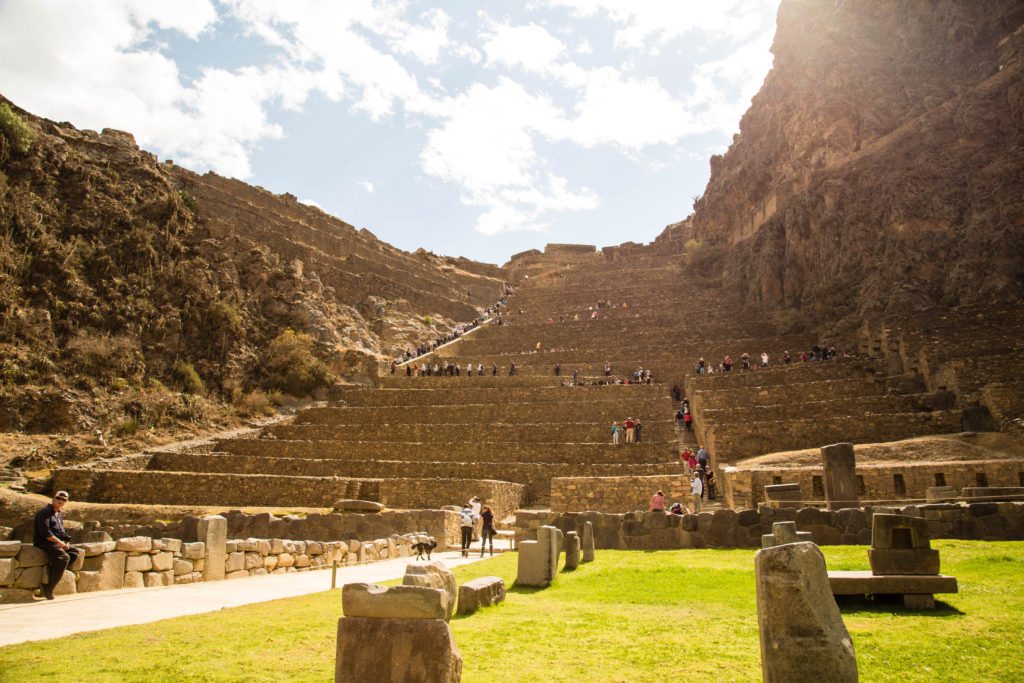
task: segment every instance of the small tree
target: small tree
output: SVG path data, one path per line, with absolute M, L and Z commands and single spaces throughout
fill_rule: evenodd
M 262 379 L 261 384 L 266 389 L 279 391 L 296 396 L 309 395 L 318 388 L 328 385 L 332 379 L 327 366 L 315 356 L 315 341 L 311 335 L 287 329 L 276 337 L 261 353 L 259 361 L 259 373 Z

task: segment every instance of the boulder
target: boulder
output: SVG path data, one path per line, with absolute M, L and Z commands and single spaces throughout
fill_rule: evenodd
M 140 588 L 145 586 L 142 572 L 131 571 L 123 573 L 123 588 Z
M 16 588 L 0 588 L 0 604 L 13 603 L 30 603 L 35 601 L 33 590 Z
M 565 536 L 565 555 L 566 555 L 564 568 L 567 570 L 574 570 L 578 568 L 580 562 L 581 548 L 580 539 L 576 532 L 568 532 Z
M 173 562 L 172 570 L 175 576 L 176 577 L 192 573 L 194 571 L 194 567 L 193 563 L 187 560 L 178 559 L 176 558 Z
M 152 558 L 148 553 L 143 555 L 128 555 L 126 563 L 125 571 L 136 572 L 144 572 L 152 570 L 153 567 Z
M 831 591 L 823 555 L 817 546 L 809 542 L 798 542 L 759 550 L 755 556 L 755 571 L 763 682 L 770 683 L 811 680 L 821 683 L 837 683 L 856 682 L 858 677 L 853 645 Z
M 183 543 L 181 550 L 182 559 L 193 560 L 203 558 L 205 555 L 205 544 L 202 542 Z
M 377 619 L 429 620 L 434 619 L 446 621 L 451 613 L 448 593 L 440 588 L 408 585 L 385 587 L 374 584 L 360 583 L 349 583 L 344 586 L 342 593 L 344 616 Z
M 17 561 L 12 557 L 0 559 L 0 586 L 8 586 L 14 583 L 15 570 L 17 567 Z
M 35 566 L 26 568 L 19 568 L 15 570 L 15 580 L 13 584 L 14 588 L 31 589 L 37 588 L 42 584 L 44 573 L 44 567 L 40 566 Z
M 78 593 L 92 592 L 100 590 L 100 573 L 97 571 L 80 571 L 77 576 L 76 587 Z
M 84 557 L 94 557 L 104 553 L 114 551 L 116 548 L 116 541 L 107 541 L 105 542 L 96 542 L 86 543 L 81 546 L 83 551 L 81 555 Z
M 480 608 L 493 605 L 504 601 L 506 592 L 504 582 L 500 577 L 489 576 L 472 580 L 459 586 L 457 613 L 461 615 L 472 614 Z
M 414 563 L 407 565 L 403 581 L 403 586 L 416 586 L 442 589 L 447 593 L 449 611 L 445 619 L 449 619 L 454 611 L 457 595 L 456 580 L 454 575 L 441 561 L 433 561 L 425 563 Z
M 40 567 L 45 566 L 48 562 L 48 558 L 45 552 L 29 544 L 22 544 L 20 549 L 16 556 L 17 562 L 19 568 Z
M 461 680 L 462 659 L 447 623 L 442 620 L 404 619 L 381 619 L 345 617 L 339 620 L 337 641 L 335 683 L 364 683 L 368 681 L 428 681 L 432 683 L 455 683 Z
M 66 570 L 62 575 L 60 580 L 54 588 L 53 592 L 55 596 L 75 594 L 77 592 L 76 587 L 76 577 L 74 573 Z
M 4 540 L 0 542 L 0 558 L 9 558 L 17 556 L 22 547 L 21 542 L 16 540 Z
M 228 554 L 225 566 L 225 572 L 228 573 L 236 572 L 245 569 L 245 552 L 237 551 Z

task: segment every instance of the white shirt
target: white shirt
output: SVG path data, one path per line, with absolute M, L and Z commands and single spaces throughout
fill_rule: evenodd
M 703 492 L 703 483 L 700 477 L 694 477 L 691 484 L 691 494 L 696 496 L 700 496 Z
M 472 527 L 474 518 L 471 510 L 465 508 L 460 511 L 460 520 L 461 526 L 468 527 Z

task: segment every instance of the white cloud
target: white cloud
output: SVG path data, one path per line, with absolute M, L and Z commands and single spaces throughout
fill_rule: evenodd
M 372 194 L 376 191 L 373 183 L 367 180 L 362 180 L 358 182 L 358 185 L 364 189 L 367 193 Z
M 483 46 L 489 65 L 499 64 L 510 67 L 520 67 L 528 72 L 545 71 L 565 50 L 565 45 L 542 27 L 535 24 L 519 26 L 512 26 L 505 24 L 497 24 Z
M 694 92 L 687 105 L 700 112 L 699 117 L 707 127 L 731 134 L 737 130 L 741 116 L 749 107 L 752 98 L 760 88 L 766 75 L 771 68 L 773 57 L 769 50 L 774 32 L 768 31 L 721 59 L 697 65 L 693 76 Z
M 305 205 L 313 207 L 318 209 L 324 211 L 323 206 L 313 199 L 306 198 L 304 199 L 300 199 L 299 202 Z
M 736 41 L 744 40 L 760 28 L 760 13 L 765 8 L 777 7 L 777 0 L 761 0 L 760 7 L 752 4 L 747 0 L 716 0 L 712 2 L 668 2 L 664 0 L 540 0 L 541 5 L 569 8 L 576 16 L 587 17 L 603 14 L 621 27 L 615 33 L 615 45 L 626 48 L 655 50 L 655 44 L 664 44 L 694 33 L 710 36 L 724 36 Z
M 581 55 L 589 55 L 593 53 L 593 49 L 589 40 L 584 37 L 578 44 L 575 50 L 576 54 Z

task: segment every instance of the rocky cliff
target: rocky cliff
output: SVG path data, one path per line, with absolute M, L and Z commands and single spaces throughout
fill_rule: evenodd
M 196 175 L 139 149 L 130 134 L 111 130 L 97 133 L 37 118 L 0 98 L 0 430 L 57 431 L 91 428 L 112 429 L 125 422 L 149 427 L 154 409 L 163 417 L 201 418 L 204 403 L 238 403 L 257 390 L 305 391 L 334 378 L 365 381 L 379 361 L 473 318 L 499 295 L 503 272 L 496 266 L 401 251 L 288 195 L 281 196 L 212 174 Z M 167 405 L 153 408 L 155 392 Z
M 687 221 L 668 227 L 657 242 L 677 250 L 690 240 L 691 253 L 704 252 L 703 264 L 728 287 L 767 309 L 785 310 L 828 327 L 850 327 L 860 319 L 932 308 L 1019 300 L 1024 290 L 1024 6 L 1019 0 L 866 2 L 823 0 L 782 0 L 773 47 L 774 66 L 741 122 L 741 131 L 725 154 L 711 158 L 711 179 Z

